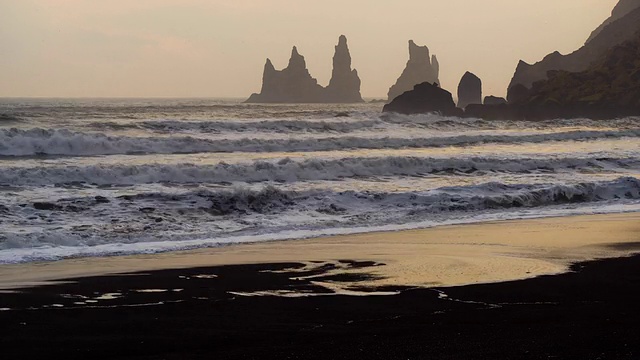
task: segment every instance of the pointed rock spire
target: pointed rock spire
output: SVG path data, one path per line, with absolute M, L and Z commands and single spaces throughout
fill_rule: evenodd
M 333 59 L 333 66 L 332 77 L 327 88 L 327 102 L 349 103 L 363 102 L 360 92 L 361 81 L 356 70 L 351 68 L 351 61 L 352 61 L 345 36 L 341 34 L 338 44 L 335 48 L 335 53 Z
M 425 63 L 430 61 L 430 54 L 429 50 L 427 46 L 420 46 L 416 45 L 414 41 L 410 39 L 409 44 L 409 51 L 410 55 L 409 62 L 416 63 Z
M 290 59 L 288 64 L 288 68 L 291 69 L 305 69 L 306 71 L 306 62 L 303 56 L 299 54 L 299 53 L 296 46 L 293 46 Z
M 439 74 L 440 68 L 439 63 L 435 54 L 432 57 L 431 64 L 435 74 L 436 79 L 439 79 Z

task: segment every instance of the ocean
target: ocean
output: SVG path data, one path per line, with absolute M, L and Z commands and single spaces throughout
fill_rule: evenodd
M 266 105 L 244 104 L 239 100 L 193 99 L 0 99 L 0 264 L 56 260 L 67 258 L 151 253 L 235 244 L 378 231 L 388 231 L 498 220 L 599 213 L 640 211 L 640 117 L 595 121 L 585 119 L 532 122 L 449 118 L 431 114 L 410 116 L 381 113 L 382 104 L 330 105 Z

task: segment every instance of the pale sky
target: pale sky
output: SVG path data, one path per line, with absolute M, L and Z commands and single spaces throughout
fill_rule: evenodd
M 427 45 L 440 61 L 442 86 L 454 93 L 460 78 L 466 70 L 472 71 L 484 81 L 484 95 L 503 95 L 519 59 L 534 63 L 553 50 L 568 53 L 582 45 L 592 31 L 607 17 L 618 0 L 238 0 L 0 0 L 0 97 L 247 97 L 253 92 L 259 92 L 265 59 L 269 56 L 278 70 L 286 65 L 293 45 L 305 56 L 310 73 L 324 86 L 329 82 L 334 47 L 341 33 L 347 36 L 354 66 L 360 73 L 363 96 L 383 98 L 403 69 L 408 57 L 407 41 L 412 38 L 418 45 Z

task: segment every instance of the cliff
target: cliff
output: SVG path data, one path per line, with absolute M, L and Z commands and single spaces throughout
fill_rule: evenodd
M 545 120 L 563 118 L 579 118 L 608 119 L 640 115 L 640 30 L 632 39 L 611 48 L 601 57 L 592 63 L 585 71 L 571 72 L 561 70 L 549 71 L 548 79 L 535 82 L 530 90 L 520 86 L 518 97 L 507 105 L 495 105 L 491 106 L 469 105 L 465 110 L 465 116 L 489 119 L 514 120 Z
M 603 22 L 597 29 L 593 31 L 585 43 L 585 44 L 589 42 L 595 38 L 604 28 L 613 22 L 625 16 L 634 10 L 640 7 L 640 0 L 621 0 L 614 8 L 612 12 L 610 17 Z
M 430 53 L 427 46 L 417 46 L 411 39 L 409 42 L 409 59 L 404 70 L 394 85 L 390 87 L 388 94 L 388 102 L 405 92 L 413 89 L 415 85 L 426 82 L 431 83 L 440 83 L 439 78 L 439 64 L 436 56 L 430 57 Z
M 267 59 L 264 69 L 262 87 L 260 94 L 252 94 L 246 102 L 251 103 L 348 103 L 363 102 L 360 92 L 361 83 L 356 70 L 351 70 L 351 59 L 345 35 L 339 37 L 339 42 L 335 49 L 332 76 L 329 86 L 325 88 L 318 84 L 317 80 L 311 76 L 306 66 L 306 62 L 303 56 L 299 54 L 297 49 L 294 45 L 288 66 L 282 70 L 276 70 L 271 61 Z
M 538 63 L 531 65 L 521 61 L 519 63 L 509 86 L 509 91 L 519 84 L 531 89 L 532 84 L 537 81 L 546 79 L 548 71 L 559 70 L 571 72 L 580 72 L 586 70 L 592 62 L 603 56 L 610 48 L 632 38 L 640 28 L 640 8 L 637 8 L 618 19 L 613 21 L 605 26 L 586 44 L 578 50 L 568 55 L 563 55 L 558 52 L 551 53 Z M 511 94 L 508 94 L 509 101 L 511 101 Z M 622 0 L 621 3 L 626 2 L 626 0 Z
M 595 62 L 585 71 L 573 73 L 564 71 L 553 71 L 548 74 L 548 79 L 534 83 L 527 98 L 521 101 L 522 104 L 538 106 L 551 104 L 563 107 L 589 106 L 596 107 L 634 107 L 640 109 L 640 32 L 638 32 L 633 39 L 610 49 L 603 58 Z

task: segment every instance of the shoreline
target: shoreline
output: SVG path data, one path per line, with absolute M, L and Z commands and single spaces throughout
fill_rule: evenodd
M 209 266 L 262 264 L 269 263 L 338 264 L 342 258 L 385 264 L 374 269 L 375 277 L 359 284 L 372 287 L 398 286 L 407 287 L 445 287 L 484 283 L 495 283 L 563 273 L 573 264 L 592 260 L 630 256 L 640 251 L 640 222 L 640 212 L 599 215 L 585 215 L 497 221 L 443 226 L 424 229 L 365 233 L 294 240 L 284 240 L 145 255 L 77 258 L 48 262 L 0 265 L 0 291 L 49 284 L 63 279 L 166 269 L 180 269 Z M 338 265 L 333 273 L 360 274 L 359 269 L 342 269 Z M 349 284 L 337 289 L 331 284 L 324 285 L 336 292 L 345 291 Z

